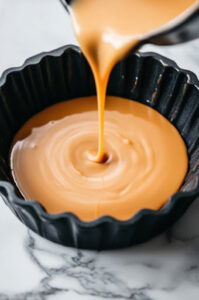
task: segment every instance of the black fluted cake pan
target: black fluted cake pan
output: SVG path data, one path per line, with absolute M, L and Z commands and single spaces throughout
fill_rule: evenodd
M 130 219 L 126 221 L 120 221 L 108 216 L 104 216 L 94 221 L 88 222 L 81 221 L 73 214 L 67 212 L 58 214 L 50 214 L 38 203 L 33 200 L 27 200 L 23 199 L 13 182 L 9 164 L 9 153 L 12 140 L 19 128 L 34 114 L 55 103 L 77 97 L 95 94 L 95 86 L 91 71 L 85 59 L 78 48 L 74 46 L 66 46 L 48 53 L 43 53 L 29 59 L 21 67 L 7 70 L 0 79 L 0 192 L 4 201 L 18 218 L 32 230 L 42 236 L 52 241 L 63 245 L 86 249 L 109 249 L 120 248 L 144 242 L 166 230 L 183 214 L 188 207 L 199 195 L 199 83 L 195 75 L 188 71 L 180 69 L 175 63 L 168 59 L 154 53 L 131 53 L 113 69 L 108 88 L 108 94 L 132 99 L 152 107 L 161 113 L 178 129 L 187 145 L 189 156 L 189 170 L 181 189 L 169 199 L 165 206 L 156 211 L 147 209 L 142 210 Z

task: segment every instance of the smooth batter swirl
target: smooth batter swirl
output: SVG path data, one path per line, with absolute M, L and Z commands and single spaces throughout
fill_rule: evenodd
M 151 108 L 133 101 L 115 97 L 107 97 L 107 104 L 105 116 L 105 150 L 108 155 L 107 161 L 102 164 L 91 161 L 89 155 L 97 152 L 97 137 L 98 127 L 96 101 L 96 97 L 88 97 L 60 103 L 48 108 L 31 119 L 23 126 L 16 137 L 17 141 L 12 149 L 11 160 L 12 171 L 17 185 L 26 198 L 36 200 L 44 206 L 48 212 L 55 213 L 66 211 L 73 213 L 83 220 L 88 221 L 104 215 L 109 215 L 121 220 L 127 220 L 140 209 L 145 208 L 158 209 L 167 201 L 168 197 L 178 190 L 183 180 L 187 170 L 187 157 L 185 144 L 176 129 L 162 116 Z

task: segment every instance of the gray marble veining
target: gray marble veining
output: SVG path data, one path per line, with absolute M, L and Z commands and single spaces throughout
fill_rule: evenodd
M 43 239 L 30 231 L 22 224 L 15 217 L 0 199 L 0 300 L 58 300 L 62 299 L 79 300 L 121 299 L 144 300 L 188 300 L 199 300 L 199 199 L 193 204 L 182 218 L 168 232 L 145 244 L 122 250 L 102 252 L 84 251 L 59 246 Z M 28 57 L 42 51 L 47 51 L 69 43 L 76 43 L 71 30 L 69 21 L 58 0 L 0 0 L 0 74 L 8 67 L 20 65 Z M 181 67 L 190 69 L 199 75 L 199 40 L 190 43 L 173 47 L 156 47 L 149 45 L 144 47 L 141 51 L 155 51 L 174 59 Z
M 198 218 L 199 200 L 197 200 L 178 223 L 168 232 L 145 244 L 122 250 L 100 252 L 92 251 L 83 251 L 56 245 L 41 238 L 28 230 L 16 219 L 5 205 L 1 202 L 0 209 L 2 217 L 0 222 L 1 226 L 0 235 L 1 239 L 0 260 L 0 299 L 40 299 L 133 299 L 140 300 L 178 299 L 186 300 L 190 295 L 192 299 L 197 300 L 199 295 L 199 222 Z

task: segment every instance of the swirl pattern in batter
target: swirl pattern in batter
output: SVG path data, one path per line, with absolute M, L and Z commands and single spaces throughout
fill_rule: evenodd
M 63 102 L 50 107 L 34 116 L 22 127 L 16 136 L 14 145 L 11 154 L 11 164 L 13 176 L 17 185 L 25 198 L 35 200 L 42 204 L 49 213 L 72 212 L 82 220 L 87 221 L 93 220 L 101 216 L 108 215 L 121 220 L 126 220 L 133 216 L 137 211 L 144 208 L 159 209 L 168 199 L 174 193 L 180 188 L 186 174 L 188 163 L 186 147 L 181 137 L 175 127 L 156 111 L 149 107 L 134 101 L 121 98 L 108 96 L 106 101 L 105 122 L 105 151 L 108 155 L 105 163 L 98 163 L 91 160 L 90 156 L 96 154 L 98 145 L 98 129 L 96 97 L 81 98 Z

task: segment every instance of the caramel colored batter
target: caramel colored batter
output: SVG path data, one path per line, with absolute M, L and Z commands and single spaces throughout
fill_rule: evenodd
M 42 204 L 48 212 L 55 213 L 66 211 L 73 213 L 83 220 L 88 221 L 104 215 L 108 215 L 124 221 L 143 208 L 159 209 L 167 200 L 170 196 L 178 190 L 186 174 L 188 162 L 185 144 L 175 128 L 163 117 L 151 108 L 129 100 L 113 97 L 107 97 L 106 112 L 104 112 L 105 107 L 106 89 L 110 73 L 114 65 L 147 34 L 166 24 L 169 25 L 175 18 L 184 13 L 196 1 L 188 0 L 74 0 L 70 9 L 76 35 L 82 50 L 90 65 L 94 75 L 97 93 L 97 102 L 95 97 L 78 99 L 67 102 L 63 102 L 51 107 L 31 118 L 17 134 L 11 156 L 11 164 L 13 176 L 21 192 L 26 198 L 35 200 Z
M 109 77 L 113 67 L 117 62 L 147 34 L 153 32 L 165 24 L 169 27 L 169 22 L 180 16 L 192 5 L 199 1 L 189 0 L 74 0 L 70 10 L 76 35 L 82 50 L 90 65 L 95 78 L 98 100 L 98 108 L 99 130 L 98 136 L 99 140 L 98 145 L 98 153 L 92 158 L 98 162 L 103 162 L 105 157 L 104 150 L 104 110 L 106 94 L 106 89 Z
M 108 215 L 124 221 L 129 218 L 139 210 L 143 208 L 159 209 L 168 199 L 170 195 L 177 191 L 182 183 L 187 170 L 187 156 L 185 144 L 174 126 L 157 112 L 148 106 L 126 99 L 108 96 L 106 101 L 105 124 L 106 128 L 105 135 L 105 151 L 110 154 L 108 160 L 102 164 L 97 163 L 88 159 L 88 153 L 96 149 L 98 128 L 97 115 L 97 104 L 96 97 L 81 98 L 60 103 L 50 107 L 31 118 L 16 135 L 16 142 L 12 150 L 11 161 L 13 176 L 20 190 L 27 199 L 34 199 L 43 205 L 49 213 L 57 213 L 65 211 L 75 213 L 81 220 L 88 221 L 104 215 Z

